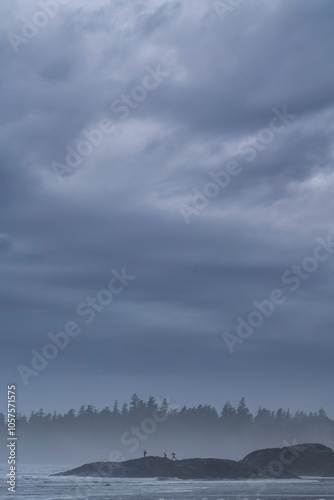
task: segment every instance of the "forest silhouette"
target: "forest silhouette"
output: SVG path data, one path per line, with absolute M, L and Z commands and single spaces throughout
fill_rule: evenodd
M 103 460 L 117 461 L 142 456 L 144 446 L 149 455 L 163 456 L 164 452 L 176 451 L 178 457 L 205 456 L 240 459 L 249 452 L 259 448 L 288 445 L 309 442 L 317 442 L 334 447 L 334 421 L 329 418 L 324 410 L 308 413 L 302 411 L 292 412 L 280 408 L 275 411 L 260 407 L 253 416 L 248 408 L 244 397 L 235 408 L 228 400 L 220 411 L 207 404 L 192 407 L 171 405 L 166 398 L 161 402 L 151 395 L 146 402 L 134 394 L 129 403 L 125 403 L 120 407 L 117 399 L 111 407 L 106 407 L 99 411 L 93 405 L 83 406 L 77 411 L 71 409 L 65 413 L 46 413 L 42 410 L 32 412 L 29 416 L 17 414 L 17 427 L 18 443 L 21 461 L 25 462 L 70 463 L 80 463 L 84 461 Z M 6 420 L 4 415 L 0 413 L 0 424 L 1 436 L 6 434 Z

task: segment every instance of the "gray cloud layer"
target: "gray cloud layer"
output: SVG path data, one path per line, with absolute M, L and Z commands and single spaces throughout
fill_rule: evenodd
M 283 273 L 313 254 L 317 237 L 326 239 L 332 227 L 333 203 L 333 45 L 332 24 L 334 4 L 327 0 L 263 1 L 243 2 L 221 21 L 211 2 L 195 1 L 125 0 L 121 2 L 73 0 L 60 7 L 56 15 L 15 53 L 7 33 L 21 34 L 22 17 L 31 20 L 40 6 L 5 0 L 1 7 L 2 39 L 0 233 L 10 235 L 0 242 L 2 335 L 1 364 L 4 379 L 20 381 L 21 410 L 35 406 L 66 408 L 84 403 L 107 404 L 106 398 L 126 399 L 131 392 L 153 393 L 191 403 L 203 400 L 219 405 L 229 397 L 233 402 L 245 394 L 251 406 L 266 405 L 316 409 L 322 405 L 333 415 L 334 407 L 329 396 L 333 347 L 332 318 L 333 255 L 293 292 L 281 282 Z M 58 332 L 71 320 L 77 320 L 84 331 L 25 388 L 17 373 L 16 365 L 31 363 L 31 349 L 41 350 L 49 332 Z M 267 299 L 274 288 L 283 289 L 288 300 L 231 355 L 221 335 L 225 332 L 235 333 L 238 316 L 246 317 L 253 308 L 253 301 Z M 65 163 L 68 145 L 75 151 L 84 129 L 90 131 L 107 118 L 117 127 L 60 183 L 51 166 L 53 162 Z M 137 276 L 88 326 L 76 313 L 77 305 L 107 286 L 112 268 Z M 203 192 L 212 172 L 220 172 L 231 158 L 237 160 L 242 171 L 186 225 L 179 208 L 181 203 L 193 206 L 194 188 Z M 169 74 L 122 118 L 111 105 L 143 83 L 149 67 Z M 270 126 L 274 107 L 282 112 L 284 107 L 295 117 L 265 145 L 260 131 Z M 262 149 L 251 162 L 246 151 L 257 140 Z M 63 400 L 53 395 L 58 391 L 65 393 Z

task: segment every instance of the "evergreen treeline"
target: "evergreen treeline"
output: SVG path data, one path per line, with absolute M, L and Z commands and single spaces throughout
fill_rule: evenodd
M 166 399 L 160 403 L 152 396 L 145 402 L 134 393 L 129 404 L 124 403 L 121 408 L 116 400 L 112 407 L 106 407 L 99 412 L 93 405 L 83 406 L 76 412 L 73 408 L 64 414 L 54 413 L 45 413 L 42 408 L 28 416 L 17 414 L 17 429 L 21 450 L 24 456 L 36 447 L 36 459 L 48 455 L 59 461 L 67 458 L 69 462 L 76 460 L 77 454 L 90 461 L 94 459 L 108 460 L 117 458 L 122 459 L 140 456 L 144 447 L 148 449 L 150 454 L 162 454 L 165 449 L 173 448 L 180 454 L 190 456 L 218 456 L 228 458 L 246 453 L 260 447 L 281 446 L 298 442 L 319 442 L 334 447 L 334 421 L 328 418 L 324 410 L 308 413 L 302 411 L 294 413 L 280 408 L 276 412 L 260 407 L 254 416 L 248 408 L 243 397 L 235 408 L 230 402 L 226 402 L 221 411 L 207 404 L 189 408 L 185 406 L 176 408 L 170 405 Z M 0 429 L 5 431 L 6 421 L 4 415 L 0 413 Z

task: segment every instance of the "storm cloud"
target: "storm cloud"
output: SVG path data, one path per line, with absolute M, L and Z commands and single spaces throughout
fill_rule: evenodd
M 17 382 L 21 412 L 37 408 L 65 410 L 92 403 L 101 408 L 114 399 L 127 400 L 132 393 L 168 397 L 176 404 L 207 402 L 219 406 L 228 399 L 235 403 L 244 395 L 251 409 L 261 405 L 313 411 L 323 406 L 331 417 L 334 413 L 329 384 L 332 380 L 334 255 L 323 247 L 329 258 L 317 262 L 317 268 L 307 273 L 304 260 L 313 256 L 318 240 L 331 238 L 334 201 L 333 146 L 334 89 L 332 24 L 334 5 L 330 0 L 261 1 L 243 2 L 219 17 L 215 2 L 202 0 L 182 1 L 153 0 L 33 2 L 3 0 L 1 7 L 1 139 L 0 229 L 1 303 L 1 367 L 3 383 Z M 68 321 L 76 321 L 82 331 L 40 372 L 24 383 L 16 366 L 31 366 L 33 348 L 41 353 L 51 333 L 63 332 Z M 224 331 L 236 336 L 239 316 L 246 320 L 256 302 L 267 300 L 274 289 L 281 289 L 287 299 L 231 353 L 223 337 Z M 78 315 L 78 306 L 107 288 L 113 272 L 124 270 L 135 278 L 109 301 L 94 317 Z M 300 286 L 295 290 L 282 277 L 288 271 L 295 276 L 292 266 L 301 266 Z

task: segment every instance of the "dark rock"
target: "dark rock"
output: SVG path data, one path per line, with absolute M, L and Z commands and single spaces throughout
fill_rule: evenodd
M 258 477 L 258 472 L 256 468 L 248 464 L 230 460 L 218 459 L 201 459 L 197 458 L 173 461 L 168 459 L 150 456 L 143 458 L 125 461 L 120 463 L 110 462 L 98 462 L 87 464 L 69 471 L 57 474 L 56 475 L 66 475 L 105 477 L 149 478 L 155 478 L 204 479 L 245 479 L 253 477 Z
M 239 462 L 231 460 L 206 458 L 207 459 L 196 458 L 172 461 L 168 459 L 154 456 L 120 462 L 98 462 L 90 463 L 66 472 L 55 474 L 57 476 L 66 476 L 70 475 L 81 476 L 127 478 L 158 478 L 162 480 L 166 478 L 193 479 L 253 479 L 266 477 L 279 479 L 288 478 L 298 478 L 298 476 L 311 476 L 334 477 L 334 452 L 329 448 L 320 444 L 305 444 L 282 448 L 274 448 L 255 451 Z
M 307 444 L 297 445 L 281 448 L 266 449 L 255 451 L 246 456 L 240 463 L 244 463 L 258 468 L 264 475 L 275 478 L 279 478 L 289 473 L 299 476 L 309 476 L 334 477 L 334 453 L 331 448 L 316 443 L 314 444 Z

